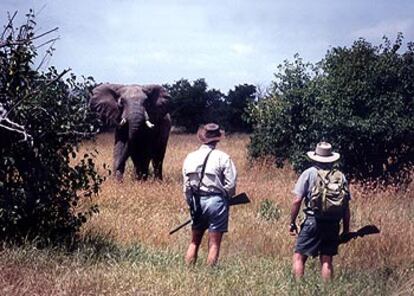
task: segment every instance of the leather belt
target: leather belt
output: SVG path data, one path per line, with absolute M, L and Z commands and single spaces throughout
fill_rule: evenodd
M 194 195 L 201 196 L 222 196 L 222 193 L 210 192 L 200 192 Z

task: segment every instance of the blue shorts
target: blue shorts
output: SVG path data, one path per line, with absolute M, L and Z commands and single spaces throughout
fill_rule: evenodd
M 303 223 L 297 239 L 295 248 L 295 252 L 308 256 L 313 256 L 323 255 L 332 256 L 337 255 L 338 251 L 339 241 L 339 221 L 322 221 L 318 220 L 311 216 L 308 216 Z
M 200 203 L 202 211 L 202 214 L 195 225 L 193 222 L 192 229 L 197 230 L 204 231 L 207 229 L 211 232 L 228 232 L 229 208 L 227 199 L 221 196 L 217 196 L 200 196 Z

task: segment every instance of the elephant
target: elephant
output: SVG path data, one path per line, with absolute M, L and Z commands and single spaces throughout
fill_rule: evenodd
M 168 104 L 170 100 L 170 95 L 164 87 L 155 84 L 149 85 L 129 85 L 105 83 L 93 88 L 90 100 L 90 106 L 93 111 L 97 112 L 106 123 L 116 126 L 115 135 L 115 140 L 113 154 L 113 169 L 116 180 L 123 181 L 123 176 L 127 159 L 131 156 L 135 169 L 137 180 L 146 180 L 148 177 L 149 165 L 151 161 L 152 163 L 155 179 L 163 180 L 162 170 L 163 162 L 171 127 L 171 118 L 168 112 Z

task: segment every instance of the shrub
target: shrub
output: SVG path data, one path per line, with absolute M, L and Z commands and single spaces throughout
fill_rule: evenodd
M 246 84 L 241 85 L 236 85 L 234 89 L 230 89 L 226 97 L 226 105 L 227 113 L 226 111 L 227 130 L 234 132 L 251 132 L 252 128 L 251 124 L 244 119 L 247 115 L 246 110 L 248 105 L 254 102 L 256 98 L 256 88 L 254 85 Z
M 408 43 L 406 51 L 400 54 L 403 37 L 399 34 L 393 45 L 386 37 L 382 45 L 374 46 L 363 39 L 356 40 L 351 47 L 337 47 L 328 51 L 324 59 L 316 65 L 306 64 L 296 55 L 293 63 L 285 62 L 276 74 L 271 97 L 249 108 L 250 119 L 255 125 L 249 148 L 251 157 L 270 155 L 275 157 L 279 165 L 283 165 L 285 159 L 291 162 L 297 171 L 304 170 L 306 163 L 305 152 L 314 149 L 317 142 L 324 140 L 332 143 L 334 149 L 342 154 L 339 165 L 353 178 L 361 180 L 373 179 L 394 182 L 408 181 L 414 160 L 414 43 Z
M 266 199 L 262 201 L 261 201 L 258 214 L 259 218 L 263 219 L 267 221 L 278 221 L 281 216 L 281 210 L 273 201 Z
M 104 178 L 97 173 L 93 154 L 78 155 L 78 145 L 82 139 L 93 137 L 95 130 L 95 117 L 90 114 L 87 107 L 87 90 L 94 81 L 90 78 L 78 83 L 73 73 L 64 82 L 62 78 L 69 70 L 60 73 L 53 67 L 42 73 L 34 67 L 39 47 L 33 43 L 43 43 L 41 35 L 35 35 L 35 26 L 34 13 L 30 11 L 24 24 L 15 29 L 13 22 L 16 15 L 10 16 L 0 41 L 0 104 L 2 111 L 0 122 L 0 135 L 1 139 L 0 158 L 0 239 L 20 242 L 24 239 L 35 239 L 41 243 L 70 241 L 85 221 L 97 208 L 93 205 L 81 211 L 76 207 L 81 199 L 89 198 L 98 191 Z M 50 55 L 54 51 L 50 47 L 46 54 Z

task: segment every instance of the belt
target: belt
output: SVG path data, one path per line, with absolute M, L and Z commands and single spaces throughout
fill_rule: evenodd
M 202 196 L 222 196 L 222 193 L 210 192 L 198 192 L 200 193 L 196 193 L 193 195 Z

